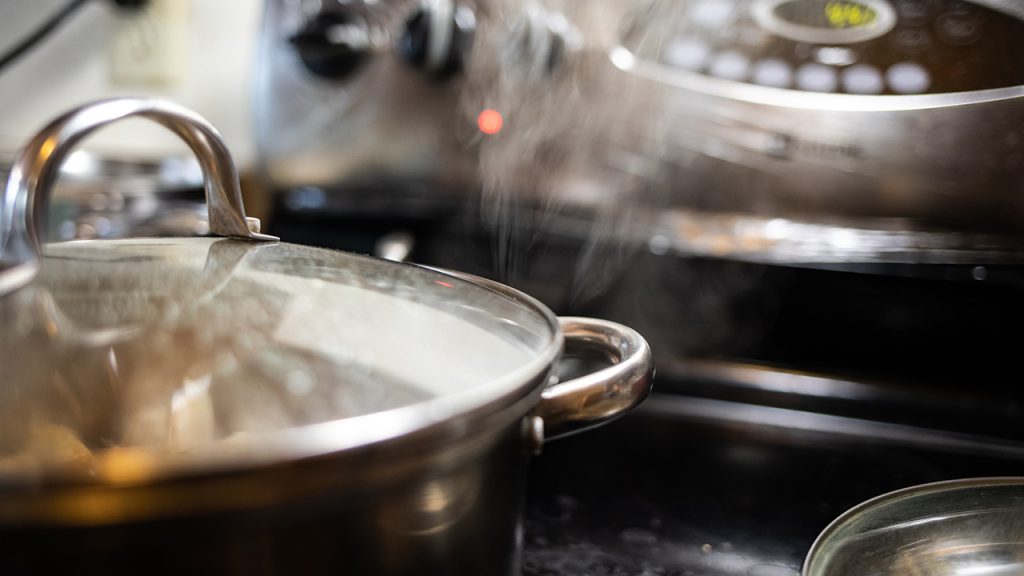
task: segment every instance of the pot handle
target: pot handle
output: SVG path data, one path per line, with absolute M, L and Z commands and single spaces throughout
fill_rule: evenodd
M 204 185 L 209 214 L 209 227 L 212 234 L 254 240 L 273 240 L 277 238 L 259 233 L 260 224 L 258 219 L 245 216 L 237 171 L 226 145 L 215 128 L 194 112 L 167 101 L 143 98 L 115 98 L 91 103 L 72 110 L 53 121 L 32 138 L 12 166 L 6 187 L 0 197 L 0 296 L 32 281 L 39 266 L 40 240 L 53 183 L 66 156 L 79 141 L 97 129 L 122 119 L 136 116 L 148 118 L 164 126 L 183 139 L 198 158 L 204 177 Z
M 629 328 L 610 321 L 576 317 L 559 317 L 567 348 L 587 349 L 603 353 L 612 361 L 613 365 L 593 373 L 549 386 L 543 391 L 541 400 L 533 413 L 543 421 L 543 436 L 545 441 L 567 436 L 607 422 L 624 414 L 639 404 L 650 391 L 654 373 L 654 364 L 650 347 L 641 335 Z

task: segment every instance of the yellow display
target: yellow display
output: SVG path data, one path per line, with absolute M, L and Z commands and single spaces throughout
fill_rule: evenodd
M 864 26 L 870 24 L 877 18 L 877 14 L 875 10 L 863 4 L 857 2 L 837 0 L 828 2 L 825 4 L 825 15 L 828 22 L 833 28 L 848 28 Z

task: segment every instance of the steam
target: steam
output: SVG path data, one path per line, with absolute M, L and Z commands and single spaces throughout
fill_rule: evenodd
M 656 165 L 647 159 L 659 157 L 658 151 L 643 148 L 661 146 L 655 132 L 641 130 L 644 139 L 635 138 L 637 111 L 653 104 L 647 95 L 637 93 L 636 82 L 616 82 L 623 73 L 614 69 L 607 56 L 616 43 L 630 3 L 612 0 L 596 2 L 551 1 L 547 3 L 501 0 L 488 3 L 480 22 L 467 70 L 467 83 L 462 102 L 463 113 L 472 120 L 483 109 L 497 109 L 506 120 L 500 134 L 479 137 L 480 170 L 483 186 L 480 216 L 497 238 L 494 248 L 498 278 L 513 283 L 528 272 L 527 255 L 541 234 L 567 235 L 584 239 L 584 247 L 571 273 L 571 299 L 586 299 L 599 293 L 615 276 L 649 226 Z

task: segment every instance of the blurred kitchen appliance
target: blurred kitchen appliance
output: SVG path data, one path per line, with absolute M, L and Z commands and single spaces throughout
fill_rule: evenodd
M 587 97 L 564 103 L 566 116 L 589 107 L 601 111 L 601 122 L 617 128 L 587 134 L 598 139 L 591 162 L 558 166 L 536 163 L 534 171 L 571 170 L 560 182 L 584 182 L 600 197 L 606 166 L 629 158 L 654 194 L 643 202 L 650 210 L 651 227 L 629 240 L 653 240 L 664 249 L 753 261 L 792 263 L 875 262 L 983 264 L 1020 261 L 1024 143 L 1024 73 L 1017 64 L 1024 56 L 1024 6 L 1000 0 L 690 0 L 682 2 L 635 1 L 604 7 L 614 28 L 609 36 L 573 3 L 550 2 L 544 9 L 525 2 L 270 2 L 267 7 L 256 88 L 258 136 L 268 178 L 291 206 L 420 215 L 427 209 L 449 210 L 478 193 L 481 148 L 492 145 L 477 132 L 473 95 L 464 94 L 487 68 L 467 55 L 517 47 L 526 57 L 491 57 L 492 63 L 535 68 L 540 58 L 548 65 L 548 75 L 523 75 L 523 92 L 557 82 L 561 75 L 576 73 Z M 537 203 L 556 202 L 568 213 L 582 201 L 573 186 L 565 185 Z M 538 193 L 514 180 L 504 186 L 522 199 Z M 487 25 L 498 31 L 474 43 L 474 31 Z
M 673 242 L 694 251 L 725 252 L 767 261 L 871 261 L 937 263 L 1018 260 L 1021 214 L 1020 132 L 1024 78 L 1018 65 L 1024 55 L 1019 33 L 1024 30 L 1024 7 L 1014 2 L 761 0 L 726 2 L 695 0 L 690 2 L 653 4 L 630 24 L 610 59 L 628 74 L 649 82 L 652 90 L 671 91 L 672 144 L 698 154 L 670 168 L 676 174 L 673 205 L 685 207 L 676 214 Z
M 660 369 L 654 395 L 639 417 L 553 448 L 534 470 L 524 537 L 526 575 L 628 573 L 793 576 L 817 533 L 843 509 L 872 495 L 912 484 L 978 474 L 1021 475 L 1024 455 L 1015 327 L 1024 325 L 1024 284 L 1015 225 L 1019 216 L 1021 80 L 1015 74 L 1022 9 L 1015 2 L 755 1 L 609 2 L 615 33 L 574 43 L 571 27 L 592 3 L 551 3 L 544 9 L 521 2 L 316 2 L 268 0 L 254 90 L 261 165 L 275 195 L 271 232 L 290 240 L 397 256 L 499 278 L 532 292 L 560 312 L 605 316 L 633 325 L 649 337 Z M 500 198 L 480 194 L 489 154 L 523 123 L 509 114 L 500 133 L 485 137 L 474 123 L 481 104 L 478 59 L 499 44 L 523 56 L 502 61 L 525 66 L 533 95 L 558 84 L 564 71 L 579 73 L 594 101 L 630 97 L 617 113 L 604 115 L 590 162 L 545 163 L 574 173 L 547 180 L 588 184 L 536 192 L 528 165 Z M 605 208 L 607 166 L 636 177 L 643 201 L 616 203 L 607 220 L 638 204 L 648 211 L 648 225 L 613 230 L 627 234 L 595 239 L 593 221 L 576 208 Z M 620 263 L 595 292 L 580 294 L 580 276 L 615 256 Z M 496 202 L 511 210 L 488 222 Z M 508 253 L 519 253 L 520 267 L 510 266 Z M 560 109 L 573 120 L 582 106 Z
M 687 375 L 688 386 L 719 395 L 728 381 L 759 397 L 813 396 L 905 416 L 922 388 L 962 391 L 980 379 L 984 406 L 1017 407 L 1013 386 L 997 375 L 1014 369 L 1014 342 L 1001 336 L 1002 325 L 1024 322 L 1020 299 L 1022 240 L 1024 73 L 1017 64 L 1024 59 L 1024 7 L 1015 2 L 936 0 L 711 0 L 614 2 L 597 11 L 573 2 L 313 2 L 268 0 L 254 93 L 263 169 L 275 195 L 274 232 L 297 241 L 393 254 L 392 231 L 407 239 L 400 251 L 414 260 L 494 276 L 530 291 L 555 308 L 615 317 L 648 333 L 665 373 Z M 475 112 L 488 103 L 514 107 L 517 94 L 556 111 L 518 106 L 498 134 L 481 134 Z M 964 405 L 957 395 L 943 392 L 929 402 L 948 417 Z M 492 170 L 504 170 L 496 192 Z
M 353 196 L 362 211 L 390 217 L 410 214 L 444 204 L 454 195 L 460 202 L 473 183 L 472 163 L 454 132 L 459 83 L 439 81 L 436 74 L 466 49 L 473 25 L 473 8 L 456 8 L 449 2 L 434 2 L 444 14 L 411 0 L 382 2 L 267 2 L 256 70 L 255 93 L 255 121 L 262 166 L 275 190 L 288 195 L 288 204 L 300 208 L 324 209 L 326 196 Z M 388 201 L 382 202 L 377 193 L 387 190 Z M 398 48 L 403 42 L 408 45 L 403 58 Z
M 185 236 L 206 235 L 209 230 L 202 188 L 203 182 L 202 173 L 196 159 L 172 156 L 150 161 L 118 159 L 80 150 L 72 153 L 60 169 L 60 175 L 48 213 L 49 228 L 46 237 L 53 241 L 140 236 Z M 0 153 L 0 177 L 6 179 L 14 158 Z
M 1004 327 L 1024 323 L 1022 257 L 1024 118 L 1024 8 L 1017 2 L 933 0 L 710 0 L 613 2 L 599 10 L 572 2 L 469 1 L 315 2 L 268 0 L 254 93 L 262 164 L 275 198 L 274 233 L 298 241 L 393 255 L 395 238 L 406 239 L 398 251 L 414 260 L 493 276 L 528 290 L 558 310 L 614 317 L 645 332 L 658 355 L 663 383 L 676 376 L 686 393 L 739 396 L 765 402 L 829 404 L 827 409 L 1016 436 L 1011 418 L 1021 410 L 1013 384 L 1000 375 L 1015 370 L 1015 342 L 1003 336 Z M 475 124 L 477 111 L 491 103 L 507 115 L 505 127 L 489 135 Z M 1009 418 L 984 418 L 993 409 Z

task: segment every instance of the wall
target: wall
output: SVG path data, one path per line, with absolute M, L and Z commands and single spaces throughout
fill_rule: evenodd
M 109 45 L 116 25 L 117 9 L 107 0 L 92 0 L 26 56 L 0 72 L 0 153 L 16 151 L 30 134 L 64 110 L 95 98 L 128 95 L 164 96 L 197 111 L 221 130 L 242 168 L 253 161 L 254 151 L 250 113 L 250 79 L 262 4 L 260 0 L 169 0 L 189 3 L 186 53 L 181 81 L 171 85 L 117 84 L 112 80 Z M 101 130 L 81 147 L 123 158 L 150 158 L 187 151 L 183 145 L 163 129 L 138 119 Z M 0 52 L 5 52 L 29 30 L 65 4 L 67 0 L 0 0 Z

